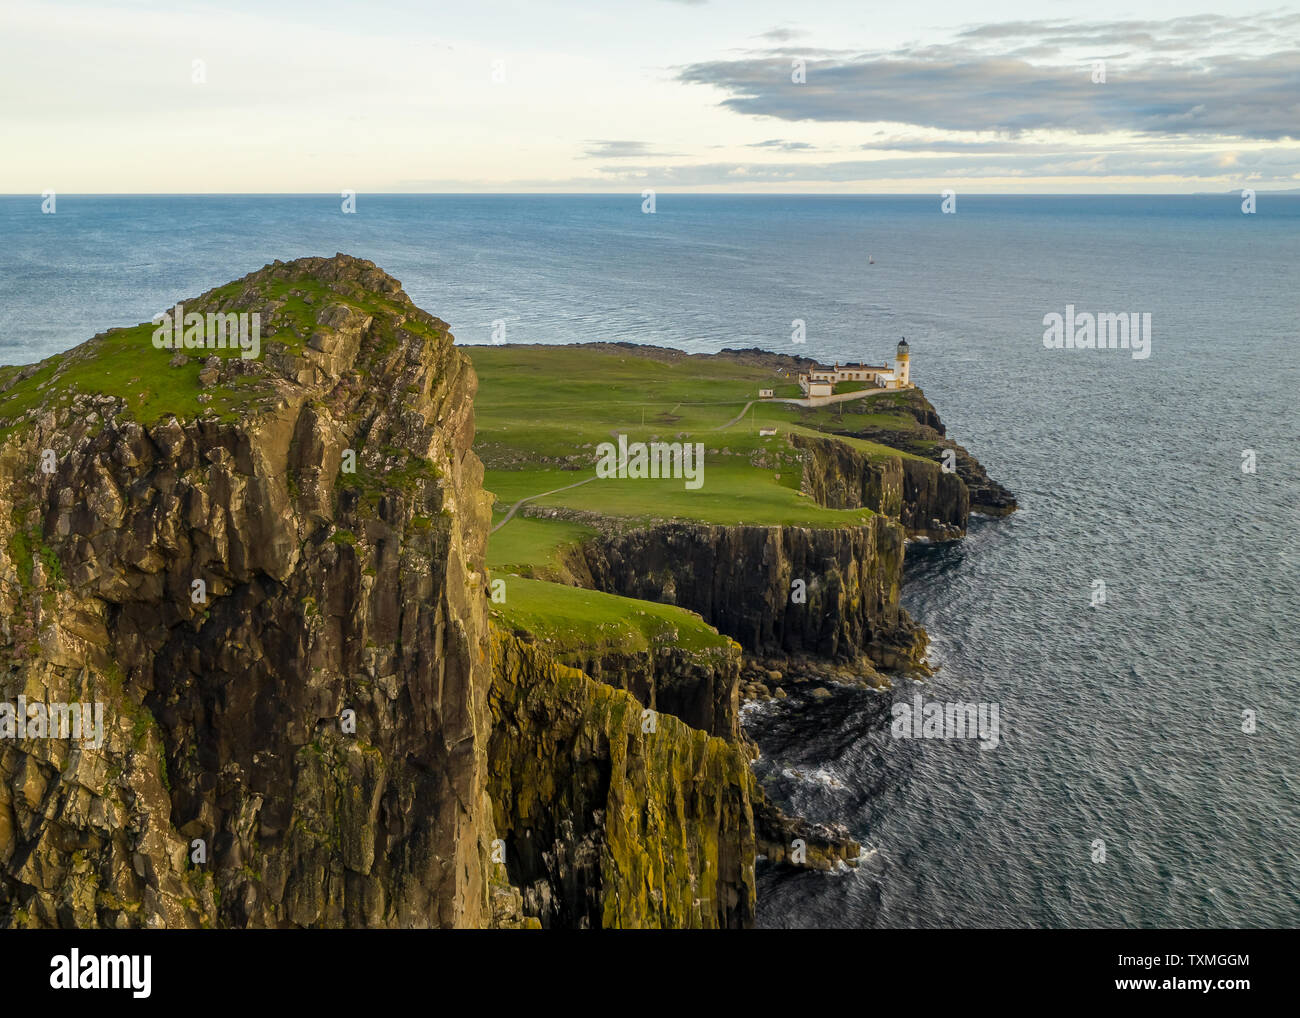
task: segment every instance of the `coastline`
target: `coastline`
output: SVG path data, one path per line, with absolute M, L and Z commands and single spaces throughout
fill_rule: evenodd
M 65 355 L 0 373 L 0 417 L 6 422 L 0 492 L 14 507 L 0 549 L 40 549 L 0 569 L 0 609 L 13 620 L 35 602 L 34 645 L 12 624 L 0 649 L 22 685 L 53 694 L 89 682 L 131 727 L 109 726 L 101 756 L 124 780 L 91 788 L 96 810 L 37 814 L 23 798 L 7 804 L 43 838 L 42 865 L 65 868 L 68 838 L 95 839 L 98 878 L 75 922 L 184 925 L 751 926 L 756 912 L 755 861 L 826 872 L 855 863 L 862 850 L 845 828 L 784 812 L 758 786 L 740 721 L 742 695 L 824 694 L 827 682 L 887 685 L 889 672 L 924 674 L 925 635 L 898 602 L 908 539 L 961 539 L 969 514 L 968 482 L 1010 500 L 952 440 L 918 388 L 869 396 L 873 427 L 857 428 L 849 408 L 753 407 L 750 414 L 781 415 L 762 427 L 727 406 L 800 361 L 753 350 L 699 356 L 647 346 L 456 348 L 446 323 L 413 306 L 398 282 L 369 261 L 340 255 L 273 264 L 184 303 L 209 314 L 261 308 L 261 356 L 138 356 L 152 324 L 106 332 Z M 570 483 L 612 426 L 639 441 L 709 433 L 700 494 L 673 478 Z M 126 845 L 97 819 L 139 802 L 156 837 L 145 874 L 117 865 Z M 55 897 L 21 872 L 0 868 L 0 896 L 22 902 L 21 925 L 61 925 Z M 180 847 L 193 838 L 221 848 L 201 875 L 182 868 Z M 375 828 L 360 802 L 407 804 L 397 827 Z M 251 734 L 241 723 L 250 708 L 285 718 L 284 725 Z M 227 708 L 213 715 L 198 710 L 218 689 Z M 159 516 L 155 491 L 187 509 Z M 53 473 L 25 469 L 51 447 Z M 883 414 L 900 447 L 878 442 Z M 633 386 L 639 406 L 632 421 L 622 387 Z M 44 752 L 24 745 L 19 766 Z M 437 860 L 458 859 L 454 877 Z

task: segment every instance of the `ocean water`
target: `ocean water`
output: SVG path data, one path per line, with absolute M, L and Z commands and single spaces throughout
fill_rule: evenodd
M 975 520 L 965 543 L 909 547 L 905 604 L 932 635 L 936 676 L 885 694 L 838 689 L 824 702 L 795 699 L 749 711 L 746 724 L 764 751 L 758 768 L 772 796 L 816 819 L 843 822 L 865 846 L 862 866 L 847 875 L 761 873 L 762 926 L 1293 926 L 1300 922 L 1300 711 L 1297 707 L 1300 498 L 1297 399 L 1300 388 L 1300 197 L 1260 196 L 1257 214 L 1242 215 L 1238 197 L 959 197 L 956 215 L 941 214 L 939 198 L 659 196 L 655 215 L 641 214 L 639 196 L 359 196 L 356 215 L 343 215 L 335 196 L 59 197 L 56 215 L 41 215 L 38 197 L 0 198 L 0 363 L 31 362 L 115 325 L 128 325 L 274 259 L 343 251 L 376 260 L 465 343 L 489 342 L 492 321 L 506 319 L 508 342 L 639 341 L 702 351 L 753 346 L 829 359 L 880 361 L 906 335 L 914 374 L 954 435 L 1020 498 L 1021 511 L 1006 520 Z M 1071 304 L 1090 312 L 1151 312 L 1152 355 L 1043 348 L 1043 316 Z M 931 700 L 998 704 L 1000 744 L 891 737 L 890 704 L 918 693 Z M 807 343 L 791 345 L 791 320 L 806 321 Z M 1243 450 L 1255 450 L 1256 473 L 1243 473 Z M 1090 604 L 1097 580 L 1105 583 L 1106 604 Z

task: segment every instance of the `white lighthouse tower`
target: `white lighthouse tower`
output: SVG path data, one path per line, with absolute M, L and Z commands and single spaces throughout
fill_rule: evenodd
M 905 338 L 902 338 L 897 348 L 896 364 L 894 373 L 896 385 L 901 388 L 910 385 L 910 350 Z

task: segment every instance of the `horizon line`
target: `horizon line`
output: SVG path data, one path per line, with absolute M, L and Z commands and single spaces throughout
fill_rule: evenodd
M 1208 191 L 1079 191 L 1072 192 L 1036 191 L 962 191 L 952 188 L 962 197 L 1180 197 L 1233 195 L 1247 189 L 1260 193 L 1300 195 L 1300 188 L 1247 188 L 1233 187 L 1224 190 Z M 653 188 L 654 194 L 678 197 L 735 197 L 886 198 L 943 196 L 943 192 L 930 190 L 909 192 L 753 191 L 673 191 Z M 642 191 L 419 191 L 353 190 L 355 196 L 439 197 L 643 197 Z M 60 197 L 110 198 L 195 197 L 341 197 L 338 191 L 318 191 L 98 192 L 63 191 L 48 189 Z M 44 192 L 0 192 L 0 198 L 43 198 Z

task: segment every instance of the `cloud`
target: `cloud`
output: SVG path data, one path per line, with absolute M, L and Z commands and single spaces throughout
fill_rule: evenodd
M 810 143 L 797 141 L 789 141 L 778 139 L 771 139 L 760 142 L 751 143 L 746 147 L 772 149 L 784 151 L 804 151 L 813 150 L 817 147 Z
M 1042 142 L 1017 141 L 998 138 L 986 139 L 954 139 L 950 138 L 921 140 L 912 139 L 882 138 L 862 145 L 860 149 L 872 151 L 895 151 L 937 153 L 1007 153 L 1029 152 L 1040 153 L 1045 149 Z
M 1105 22 L 1073 22 L 1061 19 L 1003 22 L 972 27 L 957 33 L 959 42 L 975 45 L 995 44 L 1000 48 L 1026 41 L 1055 48 L 1076 47 L 1103 47 L 1189 53 L 1210 51 L 1243 53 L 1258 49 L 1275 49 L 1280 37 L 1294 36 L 1300 28 L 1300 13 L 1276 12 L 1247 18 L 1210 14 L 1193 15 L 1164 20 L 1132 20 Z
M 778 26 L 760 34 L 759 38 L 763 38 L 773 42 L 780 43 L 788 42 L 796 38 L 808 34 L 805 30 L 782 26 Z
M 1023 132 L 1052 130 L 1091 135 L 1119 131 L 1156 136 L 1198 136 L 1274 140 L 1300 137 L 1300 15 L 1283 14 L 1250 21 L 1207 14 L 1158 22 L 1071 23 L 1055 21 L 1010 22 L 964 29 L 953 43 L 860 54 L 801 53 L 785 48 L 689 65 L 679 70 L 678 81 L 715 87 L 724 94 L 720 105 L 739 114 L 791 121 L 846 122 L 890 122 L 955 131 L 992 131 L 1014 136 Z M 798 55 L 807 61 L 806 84 L 791 83 L 791 59 Z M 1107 83 L 1093 83 L 1091 59 L 1107 59 Z
M 592 146 L 584 154 L 584 158 L 627 158 L 670 157 L 680 155 L 680 153 L 656 152 L 648 142 L 628 140 L 592 140 L 586 143 Z

